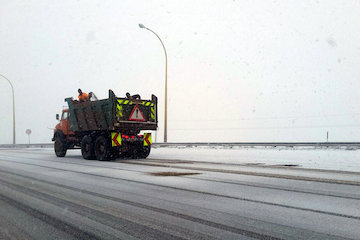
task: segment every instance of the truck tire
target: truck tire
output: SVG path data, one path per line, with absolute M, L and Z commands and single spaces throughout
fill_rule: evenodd
M 129 157 L 133 158 L 131 159 L 147 158 L 150 153 L 150 146 L 145 146 L 133 145 L 128 153 Z
M 95 159 L 94 146 L 94 144 L 92 139 L 89 135 L 85 135 L 87 136 L 84 136 L 81 142 L 81 152 L 84 159 L 89 160 Z
M 54 146 L 55 153 L 57 157 L 65 157 L 67 149 L 66 146 L 66 140 L 63 138 L 59 136 L 58 135 L 55 139 Z
M 116 160 L 115 159 L 120 157 L 121 155 L 120 150 L 121 149 L 117 148 L 112 147 L 112 160 Z
M 118 154 L 118 155 L 117 157 L 122 159 L 131 157 L 131 153 L 130 150 L 125 151 L 121 148 L 120 147 Z
M 103 136 L 98 136 L 95 142 L 95 153 L 96 159 L 101 161 L 106 160 L 113 160 L 114 158 L 110 139 L 108 139 Z
M 148 157 L 150 153 L 151 147 L 149 146 L 143 146 L 143 147 L 139 149 L 139 153 L 138 154 L 139 158 L 144 158 L 144 159 Z

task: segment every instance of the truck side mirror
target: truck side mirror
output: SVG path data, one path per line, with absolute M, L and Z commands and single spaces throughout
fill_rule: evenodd
M 59 120 L 59 114 L 56 114 L 56 120 Z

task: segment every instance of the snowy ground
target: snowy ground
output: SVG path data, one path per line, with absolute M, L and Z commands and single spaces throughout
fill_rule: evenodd
M 249 164 L 274 165 L 293 164 L 303 168 L 324 169 L 360 172 L 360 150 L 332 149 L 297 148 L 294 149 L 284 148 L 277 149 L 273 148 L 251 148 L 235 147 L 227 149 L 222 148 L 200 147 L 158 147 L 156 148 L 152 148 L 149 158 L 156 159 L 192 160 L 197 161 L 219 161 L 219 159 L 225 163 Z
M 217 147 L 201 146 L 193 147 L 189 146 L 185 147 L 167 147 L 153 146 L 150 155 L 148 159 L 185 160 L 204 162 L 219 162 L 236 164 L 268 166 L 277 165 L 298 165 L 292 168 L 306 168 L 315 169 L 338 170 L 345 171 L 360 172 L 360 149 L 342 148 L 327 148 L 305 147 L 297 147 L 293 148 L 285 147 L 247 147 L 239 146 L 228 147 L 221 146 Z M 53 148 L 27 148 L 28 151 L 53 151 Z M 81 156 L 80 150 L 69 150 L 67 154 Z M 0 147 L 0 149 L 15 150 L 12 148 Z M 24 149 L 23 147 L 18 150 Z

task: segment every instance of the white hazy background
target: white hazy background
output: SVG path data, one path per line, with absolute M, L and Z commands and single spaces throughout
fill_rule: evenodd
M 141 23 L 158 33 L 163 40 L 168 52 L 168 142 L 206 141 L 326 141 L 326 132 L 329 131 L 329 141 L 360 141 L 360 0 L 278 1 L 231 0 L 217 1 L 204 0 L 192 1 L 149 1 L 119 0 L 100 1 L 0 0 L 0 72 L 14 84 L 16 108 L 16 143 L 27 143 L 26 129 L 32 129 L 31 143 L 51 142 L 52 130 L 56 123 L 55 114 L 60 112 L 65 104 L 64 97 L 77 97 L 77 89 L 82 88 L 86 92 L 93 91 L 99 98 L 106 98 L 110 88 L 120 97 L 128 91 L 148 99 L 154 94 L 159 97 L 159 130 L 157 138 L 159 142 L 163 140 L 164 90 L 164 54 L 161 44 L 154 34 L 137 26 Z M 12 100 L 10 85 L 0 77 L 0 143 L 12 143 Z

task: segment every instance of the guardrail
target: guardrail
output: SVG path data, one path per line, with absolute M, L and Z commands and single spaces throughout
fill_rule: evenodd
M 268 146 L 271 147 L 339 147 L 343 146 L 356 147 L 360 147 L 360 142 L 214 142 L 206 143 L 190 142 L 188 143 L 154 143 L 154 145 L 161 146 L 232 146 L 255 147 L 262 146 L 266 147 Z
M 299 147 L 305 147 L 328 148 L 343 148 L 360 149 L 360 142 L 211 142 L 207 143 L 193 142 L 183 143 L 153 143 L 153 147 L 196 147 L 200 146 L 223 147 L 286 147 L 290 148 Z M 52 148 L 54 143 L 43 143 L 41 144 L 0 144 L 0 148 Z
M 48 148 L 53 147 L 53 143 L 41 143 L 37 144 L 0 144 L 0 148 Z
M 202 143 L 198 143 L 157 143 L 153 144 L 155 148 L 158 147 L 200 147 L 223 148 L 270 148 L 275 149 L 273 148 L 297 149 L 301 148 L 310 149 L 340 149 L 355 150 L 360 149 L 360 142 L 230 142 L 226 143 L 222 142 Z

